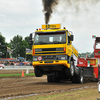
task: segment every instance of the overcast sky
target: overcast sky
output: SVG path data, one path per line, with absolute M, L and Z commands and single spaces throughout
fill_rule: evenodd
M 74 47 L 78 49 L 78 52 L 82 53 L 83 52 L 93 52 L 93 49 L 94 39 L 92 39 L 92 35 L 100 36 L 100 2 L 96 2 L 100 0 L 70 0 L 73 1 L 82 1 L 80 2 L 72 2 L 68 3 L 67 1 L 69 0 L 66 0 L 66 2 L 62 2 L 65 0 L 60 0 L 59 5 L 55 6 L 51 18 L 49 22 L 49 24 L 56 24 L 60 23 L 63 29 L 64 25 L 68 30 L 73 32 L 74 36 L 74 40 L 73 43 Z M 45 24 L 44 15 L 43 11 L 42 0 L 0 0 L 0 31 L 5 38 L 6 38 L 6 42 L 8 42 L 9 43 L 12 38 L 17 35 L 20 35 L 24 37 L 29 36 L 30 33 L 35 31 L 37 28 L 41 28 L 41 24 Z M 83 2 L 84 1 L 86 2 Z

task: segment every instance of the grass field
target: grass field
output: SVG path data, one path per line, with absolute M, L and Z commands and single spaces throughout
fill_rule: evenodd
M 61 93 L 63 92 L 57 93 L 51 93 L 40 95 L 29 97 L 14 99 L 12 100 L 100 100 L 100 93 L 98 93 L 98 90 L 96 86 L 95 88 L 91 88 L 82 90 L 83 89 L 79 90 L 78 90 L 66 92 Z
M 19 77 L 23 74 L 19 73 L 20 74 L 17 73 L 15 74 L 0 74 L 0 77 Z M 30 73 L 28 74 L 24 74 L 24 76 L 35 76 L 35 74 L 34 73 Z

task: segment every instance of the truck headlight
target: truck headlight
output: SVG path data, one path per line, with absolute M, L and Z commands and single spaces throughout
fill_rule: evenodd
M 61 60 L 65 60 L 67 58 L 65 57 L 61 57 Z

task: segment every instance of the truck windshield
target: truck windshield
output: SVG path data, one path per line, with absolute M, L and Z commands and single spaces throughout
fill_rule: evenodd
M 100 43 L 96 43 L 96 49 L 100 49 Z
M 54 33 L 50 32 L 52 33 L 48 32 L 50 33 L 36 33 L 34 39 L 34 45 L 48 44 L 61 44 L 66 43 L 66 33 L 64 32 L 58 32 Z

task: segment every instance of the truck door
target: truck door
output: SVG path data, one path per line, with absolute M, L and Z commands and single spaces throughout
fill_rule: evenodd
M 66 50 L 67 48 L 66 52 L 67 50 L 67 55 L 70 56 L 72 55 L 72 42 L 70 40 L 70 35 L 67 31 L 66 39 L 67 41 L 67 43 Z

